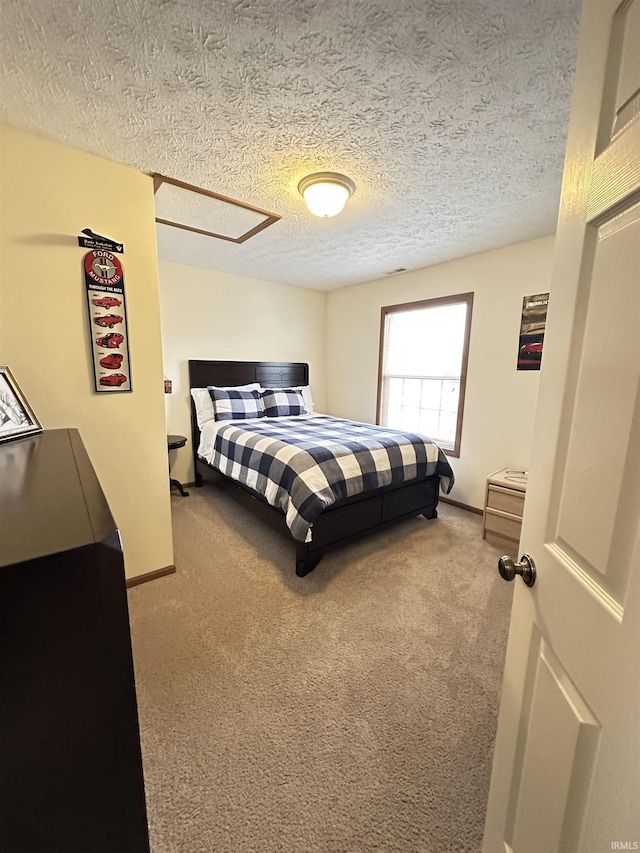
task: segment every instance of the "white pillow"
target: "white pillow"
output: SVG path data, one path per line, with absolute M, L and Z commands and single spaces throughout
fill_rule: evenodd
M 294 390 L 298 390 L 302 392 L 303 399 L 305 407 L 306 413 L 310 415 L 314 414 L 314 404 L 311 389 L 309 385 L 304 386 L 287 386 Z
M 249 383 L 249 384 L 238 386 L 209 386 L 206 388 L 191 388 L 191 395 L 194 401 L 198 428 L 201 429 L 206 422 L 214 419 L 215 415 L 213 405 L 213 401 L 209 392 L 209 387 L 214 388 L 220 388 L 223 390 L 253 390 L 260 391 L 261 387 L 259 383 Z

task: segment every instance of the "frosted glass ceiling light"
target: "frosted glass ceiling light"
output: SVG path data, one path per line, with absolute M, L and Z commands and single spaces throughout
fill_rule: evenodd
M 355 191 L 355 183 L 349 178 L 341 174 L 330 172 L 318 172 L 303 178 L 298 185 L 298 189 L 305 201 L 310 212 L 318 217 L 330 217 L 339 214 L 343 209 L 347 201 Z

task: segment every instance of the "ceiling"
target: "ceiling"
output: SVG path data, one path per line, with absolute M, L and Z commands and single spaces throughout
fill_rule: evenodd
M 243 275 L 327 290 L 380 277 L 398 266 L 413 269 L 554 232 L 555 228 L 577 41 L 579 0 L 101 0 L 2 0 L 0 104 L 4 120 L 149 173 L 157 172 L 281 214 L 282 220 L 240 245 L 158 225 L 160 258 Z M 320 220 L 308 213 L 296 188 L 301 177 L 321 169 L 342 172 L 355 180 L 357 191 L 339 217 Z

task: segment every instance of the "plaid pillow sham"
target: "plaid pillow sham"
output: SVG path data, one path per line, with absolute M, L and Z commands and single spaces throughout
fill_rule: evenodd
M 260 393 L 256 390 L 242 391 L 233 389 L 209 388 L 209 393 L 213 402 L 215 417 L 215 421 L 257 418 L 265 417 Z
M 194 404 L 198 428 L 202 429 L 205 423 L 210 420 L 215 420 L 215 413 L 213 400 L 209 392 L 213 388 L 221 388 L 221 390 L 242 390 L 240 391 L 254 390 L 261 391 L 262 389 L 259 383 L 248 383 L 250 384 L 235 386 L 209 386 L 201 388 L 190 388 L 191 394 Z
M 300 391 L 292 389 L 265 389 L 261 395 L 266 417 L 293 416 L 306 414 L 303 397 Z

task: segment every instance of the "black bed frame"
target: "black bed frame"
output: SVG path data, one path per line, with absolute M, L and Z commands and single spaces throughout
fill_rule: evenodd
M 287 526 L 283 512 L 269 505 L 262 496 L 215 470 L 196 454 L 201 439 L 192 400 L 192 441 L 196 487 L 201 487 L 205 479 L 214 481 L 254 514 L 291 541 L 296 546 L 296 574 L 301 578 L 314 569 L 328 549 L 384 527 L 400 519 L 422 514 L 429 519 L 436 518 L 439 490 L 439 475 L 434 475 L 419 482 L 414 481 L 398 486 L 390 486 L 339 501 L 322 513 L 313 526 L 313 540 L 306 544 L 293 539 Z M 258 382 L 264 387 L 288 387 L 308 384 L 308 364 L 287 362 L 253 362 L 189 360 L 189 388 L 203 388 L 209 385 L 232 386 Z

